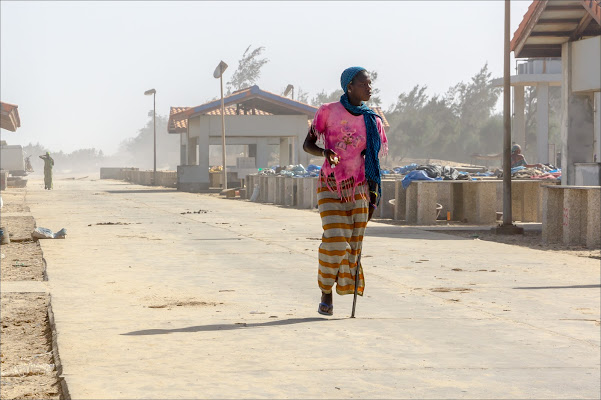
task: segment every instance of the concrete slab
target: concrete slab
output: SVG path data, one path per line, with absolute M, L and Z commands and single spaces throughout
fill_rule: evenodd
M 466 240 L 456 236 L 370 222 L 365 234 L 363 263 L 366 276 L 366 295 L 358 300 L 357 319 L 349 319 L 352 296 L 334 296 L 335 316 L 329 319 L 316 314 L 319 292 L 316 281 L 317 251 L 322 231 L 317 212 L 220 198 L 216 195 L 166 192 L 120 182 L 83 180 L 63 182 L 49 193 L 32 184 L 26 199 L 39 226 L 65 226 L 69 233 L 66 240 L 43 242 L 64 376 L 73 399 L 244 398 L 584 398 L 597 397 L 600 390 L 600 282 L 598 261 L 491 242 Z M 199 202 L 206 214 L 180 214 L 187 209 L 197 209 Z M 95 225 L 110 220 L 124 225 Z

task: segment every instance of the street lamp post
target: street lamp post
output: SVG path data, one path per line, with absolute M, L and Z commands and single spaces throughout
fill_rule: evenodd
M 152 186 L 156 185 L 156 91 L 154 88 L 144 92 L 145 95 L 153 95 L 153 132 L 154 144 L 153 149 L 154 147 L 153 154 L 153 173 Z
M 287 96 L 291 91 L 292 95 L 291 97 L 293 101 L 294 99 L 294 86 L 292 84 L 288 84 L 284 92 L 284 96 Z
M 222 154 L 223 176 L 223 190 L 227 189 L 227 183 L 226 160 L 226 146 L 225 135 L 224 112 L 224 107 L 223 84 L 223 74 L 228 66 L 225 62 L 221 61 L 215 70 L 213 76 L 220 79 L 221 99 L 221 108 L 222 130 Z
M 511 123 L 510 60 L 510 0 L 504 0 L 504 43 L 503 104 L 504 134 L 503 145 L 503 223 L 494 230 L 498 233 L 505 234 L 519 234 L 523 233 L 523 228 L 513 225 L 512 210 L 511 177 Z

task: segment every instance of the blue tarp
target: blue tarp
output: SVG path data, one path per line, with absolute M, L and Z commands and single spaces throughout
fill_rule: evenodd
M 414 170 L 418 167 L 418 165 L 414 163 L 411 164 L 406 166 L 401 167 L 397 167 L 392 170 L 397 174 L 406 174 Z
M 402 185 L 403 189 L 406 189 L 410 184 L 413 180 L 427 180 L 431 181 L 436 180 L 441 180 L 442 178 L 437 179 L 431 178 L 427 175 L 426 171 L 422 170 L 415 170 L 410 172 L 406 175 L 402 181 Z

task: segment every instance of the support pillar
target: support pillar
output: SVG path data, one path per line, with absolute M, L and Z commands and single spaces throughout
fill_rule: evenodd
M 526 135 L 525 112 L 525 107 L 524 86 L 519 86 L 515 85 L 514 88 L 514 123 L 513 130 L 514 136 L 513 141 L 517 143 L 525 150 L 526 146 Z
M 549 162 L 548 155 L 549 129 L 549 85 L 545 83 L 541 83 L 537 87 L 537 162 L 545 164 Z

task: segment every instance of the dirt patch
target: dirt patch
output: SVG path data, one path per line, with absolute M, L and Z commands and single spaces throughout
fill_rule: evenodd
M 39 243 L 31 238 L 31 232 L 35 229 L 36 225 L 34 218 L 30 216 L 7 216 L 2 218 L 2 224 L 9 234 L 10 243 L 0 246 L 0 251 L 2 254 L 2 259 L 0 263 L 0 276 L 2 281 L 27 281 L 31 280 L 40 281 L 44 280 L 45 268 L 42 257 L 42 252 Z M 24 201 L 24 197 L 12 197 L 15 199 Z
M 441 233 L 449 234 L 475 240 L 482 240 L 508 244 L 536 249 L 561 253 L 581 257 L 601 260 L 601 249 L 590 249 L 580 246 L 566 246 L 562 244 L 555 244 L 547 245 L 543 244 L 541 231 L 525 231 L 523 235 L 499 235 L 489 231 L 445 231 Z
M 210 302 L 200 301 L 188 299 L 186 300 L 175 300 L 165 299 L 162 301 L 155 301 L 151 304 L 147 306 L 148 308 L 161 309 L 165 308 L 170 309 L 174 307 L 214 307 L 225 303 Z
M 3 209 L 2 225 L 9 234 L 10 240 L 15 242 L 32 241 L 31 234 L 36 227 L 35 221 L 32 216 L 6 216 L 5 212 Z
M 49 295 L 42 293 L 2 293 L 0 300 L 1 329 L 0 334 L 0 399 L 61 399 L 61 390 L 52 349 L 52 333 L 48 317 Z M 29 215 L 5 215 L 20 213 L 25 214 L 29 212 L 29 207 L 25 205 L 26 193 L 25 189 L 12 189 L 2 193 L 4 204 L 2 211 L 2 225 L 10 235 L 11 242 L 0 246 L 2 255 L 0 275 L 2 281 L 43 281 L 45 273 L 42 251 L 39 242 L 31 240 L 31 234 L 36 225 L 34 218 Z
M 454 288 L 438 287 L 440 288 L 434 288 L 429 290 L 432 292 L 468 292 L 472 291 L 472 289 L 466 288 Z
M 4 293 L 0 298 L 1 319 L 0 360 L 0 391 L 2 399 L 60 399 L 60 388 L 55 366 L 55 362 L 52 351 L 52 335 L 49 325 L 47 310 L 49 302 L 49 296 L 45 294 L 33 293 Z
M 42 251 L 39 242 L 10 242 L 12 243 L 0 246 L 0 250 L 4 257 L 1 261 L 0 274 L 2 281 L 44 281 L 45 267 L 42 257 Z
M 2 197 L 4 204 L 2 208 L 2 213 L 30 212 L 29 207 L 25 204 L 26 188 L 11 188 L 5 191 L 2 191 Z

